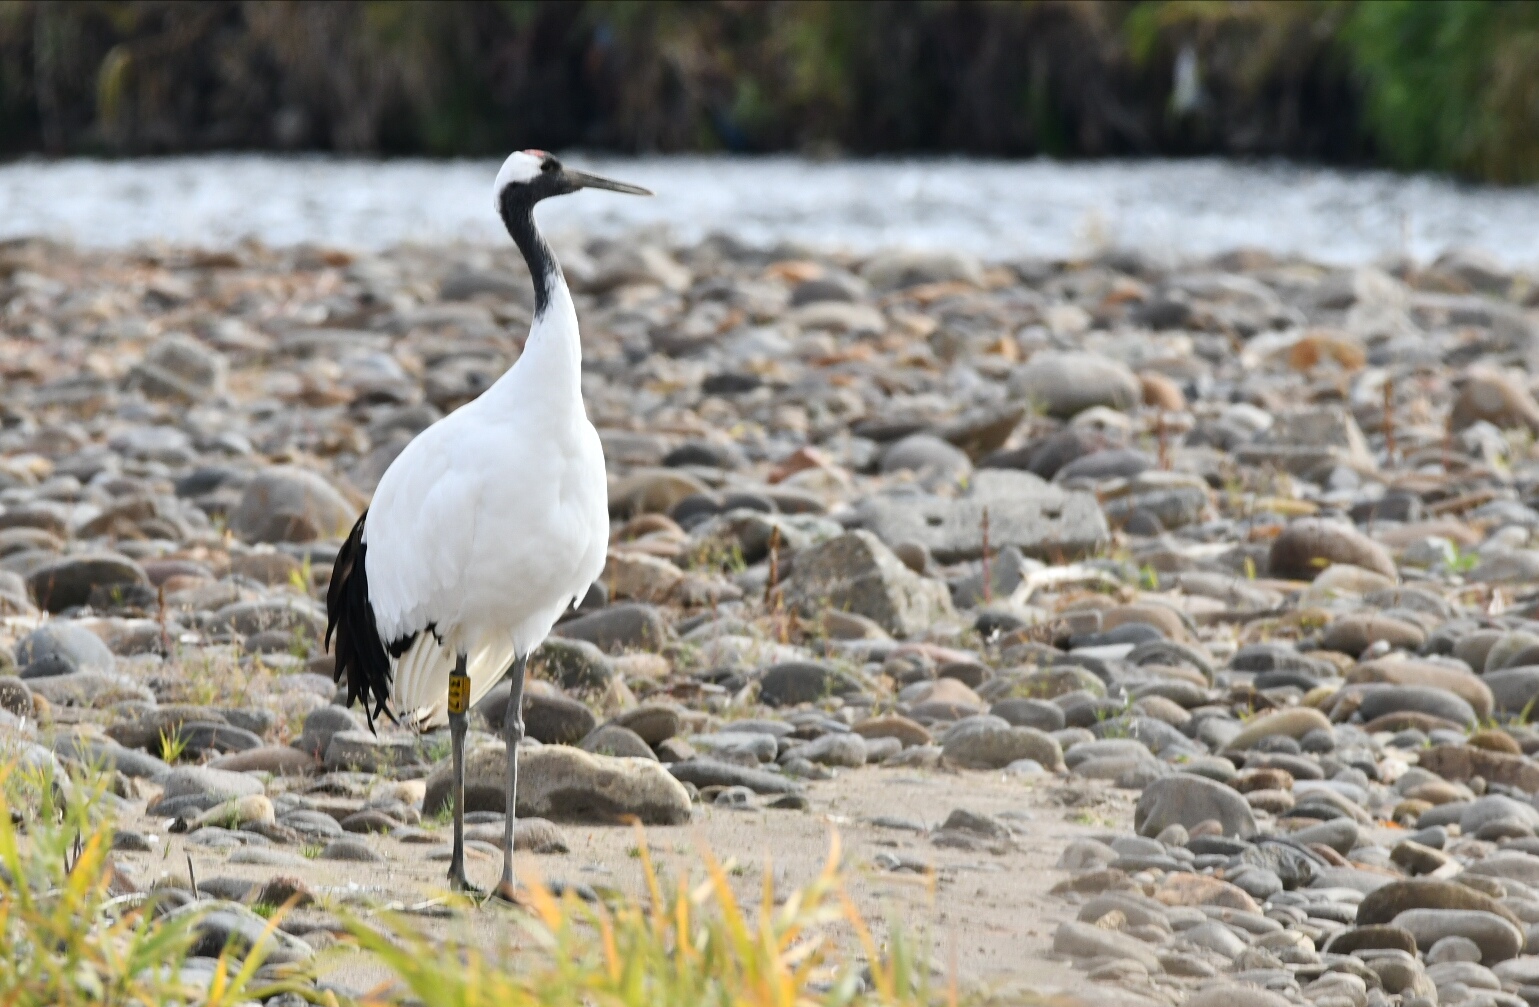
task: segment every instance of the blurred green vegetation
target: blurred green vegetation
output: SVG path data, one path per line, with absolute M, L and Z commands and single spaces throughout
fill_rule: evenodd
M 1539 5 L 1525 0 L 867 0 L 586 0 L 203 0 L 0 0 L 0 151 L 135 154 L 216 149 L 326 150 L 355 153 L 477 155 L 530 146 L 645 151 L 953 152 L 1001 156 L 1266 155 L 1444 171 L 1505 183 L 1539 179 Z
M 1366 86 L 1365 124 L 1384 160 L 1401 168 L 1435 168 L 1505 183 L 1539 179 L 1539 4 L 1517 0 L 1465 0 L 1429 4 L 1414 0 L 1382 0 L 1355 8 L 1342 37 Z

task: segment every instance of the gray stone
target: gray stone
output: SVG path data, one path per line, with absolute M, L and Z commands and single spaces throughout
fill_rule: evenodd
M 814 702 L 831 697 L 863 693 L 865 689 L 862 683 L 850 673 L 826 664 L 798 661 L 778 664 L 766 669 L 760 677 L 760 701 L 772 706 L 783 706 Z
M 1132 494 L 1107 501 L 1103 509 L 1107 520 L 1114 526 L 1136 533 L 1157 533 L 1161 530 L 1182 528 L 1199 522 L 1209 502 L 1209 492 L 1205 487 L 1177 486 Z M 1148 524 L 1142 529 L 1133 523 L 1135 516 L 1142 520 L 1153 517 L 1159 525 Z
M 867 745 L 865 739 L 855 733 L 829 733 L 808 743 L 791 747 L 781 758 L 781 762 L 793 758 L 801 758 L 820 765 L 855 768 L 867 763 Z
M 1053 952 L 1078 958 L 1110 957 L 1131 959 L 1142 965 L 1152 974 L 1161 971 L 1159 960 L 1148 945 L 1129 935 L 1070 920 L 1060 925 L 1054 936 Z
M 646 703 L 615 716 L 614 723 L 632 731 L 648 745 L 656 745 L 678 734 L 681 722 L 680 712 L 676 707 L 660 703 Z
M 1130 410 L 1138 405 L 1142 396 L 1139 381 L 1127 367 L 1116 360 L 1094 353 L 1045 351 L 1039 353 L 1012 374 L 1009 383 L 1009 392 L 1035 410 L 1057 418 L 1068 419 L 1090 407 L 1103 406 L 1118 410 Z
M 260 736 L 267 734 L 276 724 L 278 718 L 272 710 L 247 707 L 224 707 L 217 711 L 227 723 Z
M 983 769 L 998 769 L 1021 759 L 1031 759 L 1051 769 L 1060 769 L 1065 763 L 1058 741 L 1048 734 L 1033 728 L 1013 726 L 997 722 L 997 718 L 976 718 L 976 723 L 969 725 L 961 723 L 945 736 L 942 746 L 943 757 L 948 761 L 964 768 Z
M 264 793 L 263 783 L 254 776 L 203 767 L 179 767 L 173 769 L 160 780 L 162 791 L 159 801 L 164 802 L 178 797 L 195 796 L 210 798 L 219 801 Z
M 1539 695 L 1539 664 L 1507 668 L 1488 673 L 1481 680 L 1491 689 L 1496 713 L 1511 715 L 1523 714 L 1533 708 L 1539 708 L 1539 703 L 1534 702 Z
M 305 641 L 319 643 L 324 635 L 326 624 L 325 611 L 309 599 L 290 595 L 236 602 L 218 609 L 208 623 L 211 630 L 229 630 L 245 636 L 273 632 L 285 635 L 290 643 L 297 637 Z
M 1232 960 L 1246 949 L 1249 945 L 1227 926 L 1215 920 L 1211 920 L 1183 930 L 1181 935 L 1183 940 Z
M 149 580 L 142 567 L 126 557 L 109 552 L 92 552 L 67 555 L 45 563 L 31 570 L 26 577 L 28 589 L 40 607 L 55 613 L 91 602 L 93 590 L 124 593 L 148 586 Z
M 1539 856 L 1519 851 L 1500 851 L 1492 854 L 1469 865 L 1467 869 L 1468 873 L 1497 878 L 1507 878 L 1532 887 L 1539 886 Z
M 941 830 L 954 830 L 966 832 L 992 839 L 1008 840 L 1014 836 L 1013 830 L 1001 819 L 994 816 L 964 808 L 956 808 L 951 811 L 941 826 Z
M 1028 727 L 1048 732 L 1059 730 L 1065 726 L 1064 714 L 1062 708 L 1048 701 L 1028 698 L 1011 698 L 994 703 L 989 710 L 990 714 L 1001 718 L 1015 726 Z
M 222 354 L 184 334 L 172 333 L 162 338 L 151 347 L 142 361 L 131 369 L 128 376 L 128 387 L 141 389 L 148 397 L 190 403 L 202 401 L 222 391 L 228 367 Z
M 294 743 L 296 748 L 316 758 L 324 757 L 334 735 L 344 732 L 360 732 L 365 730 L 364 724 L 354 714 L 344 707 L 329 704 L 317 708 L 305 716 L 300 738 Z
M 1539 811 L 1532 805 L 1503 795 L 1493 794 L 1481 797 L 1466 805 L 1462 811 L 1459 820 L 1461 831 L 1466 835 L 1472 835 L 1487 823 L 1502 820 L 1518 822 L 1531 828 L 1539 828 Z
M 1017 547 L 1010 545 L 993 552 L 991 556 L 988 571 L 989 592 L 985 593 L 984 571 L 980 565 L 978 570 L 950 583 L 950 588 L 955 606 L 962 610 L 983 607 L 993 601 L 1007 600 L 1024 582 L 1027 574 L 1036 564 L 1022 555 Z M 917 543 L 906 543 L 907 546 L 917 547 Z
M 326 749 L 324 762 L 327 769 L 358 771 L 375 773 L 398 766 L 422 762 L 415 737 L 400 735 L 379 735 L 366 731 L 353 730 L 334 733 Z
M 924 546 L 942 564 L 979 559 L 983 552 L 983 514 L 987 511 L 990 549 L 1013 547 L 1023 555 L 1051 562 L 1079 559 L 1105 547 L 1111 533 L 1094 494 L 1062 489 L 1024 471 L 985 468 L 974 473 L 965 494 L 954 498 L 920 494 L 868 496 L 856 503 L 853 520 L 887 544 L 914 543 Z
M 1468 581 L 1501 584 L 1519 584 L 1539 581 L 1539 550 L 1524 549 L 1496 553 L 1483 557 L 1477 566 L 1465 575 Z
M 262 746 L 261 738 L 249 731 L 223 723 L 189 721 L 180 725 L 174 732 L 179 743 L 183 745 L 182 759 L 197 760 L 211 753 L 234 753 L 254 750 Z
M 1072 771 L 1089 762 L 1110 758 L 1133 759 L 1151 759 L 1152 755 L 1142 742 L 1129 738 L 1112 738 L 1078 743 L 1072 745 L 1064 755 L 1064 763 Z
M 155 695 L 149 688 L 127 675 L 113 672 L 81 671 L 76 673 L 26 679 L 27 686 L 35 697 L 39 697 L 56 706 L 68 706 L 102 709 L 127 700 L 153 704 Z
M 1415 935 L 1419 947 L 1431 947 L 1444 938 L 1452 936 L 1468 938 L 1480 948 L 1483 962 L 1490 965 L 1516 957 L 1523 948 L 1527 936 L 1509 921 L 1493 913 L 1474 910 L 1437 909 L 1414 909 L 1401 912 L 1392 923 Z
M 546 640 L 535 652 L 531 659 L 531 669 L 564 689 L 580 693 L 586 693 L 604 689 L 614 677 L 614 665 L 599 644 L 583 639 L 567 639 L 553 637 Z M 638 611 L 633 611 L 627 606 L 617 606 L 605 612 L 629 613 L 644 618 L 656 615 L 655 611 L 640 607 Z
M 536 654 L 537 661 L 544 649 L 554 643 L 557 637 L 591 643 L 605 653 L 620 653 L 631 650 L 657 650 L 668 640 L 667 624 L 653 606 L 639 603 L 628 603 L 608 607 L 597 612 L 560 623 L 553 631 L 554 636 Z
M 320 474 L 293 466 L 275 466 L 261 470 L 246 486 L 238 504 L 230 516 L 230 529 L 247 542 L 307 542 L 322 538 L 340 538 L 346 535 L 357 517 L 357 509 Z
M 727 729 L 716 733 L 691 736 L 690 743 L 699 751 L 738 763 L 750 760 L 755 763 L 771 762 L 777 757 L 779 747 L 775 737 L 764 733 L 731 730 L 733 724 L 724 725 Z
M 657 756 L 642 738 L 633 731 L 615 724 L 606 724 L 596 728 L 580 741 L 578 747 L 595 754 L 646 759 L 657 761 Z
M 1466 728 L 1473 727 L 1478 719 L 1471 705 L 1447 690 L 1420 686 L 1369 686 L 1365 693 L 1359 710 L 1366 721 L 1386 714 L 1407 711 L 1426 714 L 1448 720 Z
M 1325 822 L 1299 830 L 1291 834 L 1291 838 L 1299 843 L 1307 845 L 1317 843 L 1327 846 L 1344 855 L 1358 845 L 1360 834 L 1357 824 L 1351 820 L 1343 818 Z
M 1224 835 L 1246 838 L 1256 833 L 1256 824 L 1251 808 L 1244 797 L 1228 787 L 1207 778 L 1186 773 L 1177 773 L 1151 782 L 1140 796 L 1134 811 L 1134 828 L 1140 835 L 1153 836 L 1171 824 L 1181 824 L 1189 829 L 1207 820 L 1217 820 L 1222 826 Z
M 327 844 L 319 854 L 319 859 L 363 863 L 383 863 L 386 859 L 362 841 L 351 839 L 337 839 Z
M 249 750 L 223 756 L 210 762 L 211 768 L 247 773 L 270 773 L 276 775 L 303 775 L 317 768 L 317 762 L 314 757 L 293 747 L 284 745 L 264 745 Z
M 304 837 L 316 840 L 329 840 L 344 836 L 344 831 L 339 821 L 325 812 L 302 808 L 289 811 L 278 816 L 278 824 L 285 826 Z
M 1074 872 L 1099 869 L 1118 859 L 1118 852 L 1099 840 L 1082 838 L 1070 840 L 1057 862 L 1058 869 Z
M 746 786 L 760 794 L 794 794 L 802 792 L 802 786 L 796 782 L 774 773 L 753 769 L 708 758 L 696 758 L 667 765 L 668 770 L 676 779 L 699 788 L 710 786 Z
M 555 692 L 531 689 L 524 694 L 523 715 L 527 736 L 546 744 L 576 744 L 591 733 L 597 725 L 597 718 L 583 703 Z M 501 720 L 493 723 L 500 730 Z
M 719 792 L 712 803 L 717 806 L 741 809 L 752 808 L 754 793 L 746 787 L 728 787 Z
M 1291 522 L 1273 542 L 1270 552 L 1269 567 L 1273 576 L 1312 581 L 1329 565 L 1339 563 L 1354 565 L 1391 578 L 1398 577 L 1398 570 L 1384 547 L 1346 523 L 1319 518 L 1304 518 Z
M 1426 958 L 1429 965 L 1452 963 L 1474 963 L 1481 961 L 1482 953 L 1481 948 L 1471 939 L 1461 936 L 1448 936 L 1440 939 L 1426 952 Z
M 888 632 L 901 637 L 917 635 L 938 620 L 953 615 L 949 592 L 943 583 L 923 578 L 909 570 L 876 535 L 857 529 L 797 554 L 793 577 L 786 587 L 786 598 L 811 619 L 827 608 L 846 611 L 871 618 Z
M 373 833 L 390 833 L 402 823 L 379 809 L 366 808 L 351 814 L 340 820 L 340 825 L 345 832 L 362 834 Z
M 21 668 L 47 661 L 55 662 L 53 666 L 68 669 L 47 672 L 52 675 L 86 669 L 110 672 L 115 666 L 115 656 L 99 636 L 80 625 L 66 621 L 50 621 L 23 637 L 15 647 L 15 662 Z M 47 677 L 41 674 L 26 677 Z
M 883 453 L 880 464 L 881 472 L 888 473 L 907 470 L 914 472 L 922 478 L 956 482 L 964 478 L 973 468 L 966 453 L 953 445 L 931 434 L 919 433 L 902 439 L 889 446 Z
M 677 825 L 690 821 L 691 801 L 682 784 L 656 761 L 595 755 L 562 744 L 523 748 L 519 753 L 518 816 L 542 817 L 553 821 L 623 821 L 632 816 L 647 825 Z M 489 744 L 467 756 L 465 810 L 505 812 L 506 749 L 500 744 Z M 434 814 L 448 801 L 451 772 L 446 764 L 428 777 L 423 813 Z
M 1283 881 L 1274 871 L 1254 866 L 1247 866 L 1239 870 L 1228 873 L 1226 880 L 1247 893 L 1259 902 L 1264 902 L 1284 889 Z
M 313 949 L 298 937 L 291 936 L 280 929 L 268 930 L 268 921 L 244 906 L 233 902 L 204 900 L 190 903 L 167 913 L 167 922 L 190 919 L 194 940 L 188 951 L 189 955 L 215 958 L 228 951 L 236 960 L 243 960 L 254 946 L 263 945 L 265 962 L 275 964 L 303 961 L 313 955 Z
M 1256 441 L 1236 447 L 1233 456 L 1244 465 L 1268 466 L 1302 476 L 1320 478 L 1320 474 L 1337 466 L 1358 470 L 1373 467 L 1373 458 L 1366 440 L 1352 413 L 1342 407 L 1327 405 L 1280 414 L 1268 432 Z
M 1532 986 L 1539 985 L 1539 955 L 1523 955 L 1492 966 L 1491 970 L 1501 982 L 1521 986 Z
M 1489 912 L 1507 918 L 1511 912 L 1489 896 L 1469 886 L 1450 880 L 1419 878 L 1392 881 L 1367 894 L 1360 904 L 1355 918 L 1360 925 L 1388 924 L 1402 912 L 1414 909 L 1427 909 Z M 1519 918 L 1511 916 L 1508 921 L 1516 927 Z
M 546 819 L 521 817 L 515 821 L 514 848 L 519 851 L 527 851 L 539 854 L 563 854 L 569 852 L 570 846 L 558 827 Z M 488 843 L 500 850 L 505 846 L 505 823 L 497 820 L 471 826 L 466 829 L 466 838 Z
M 56 738 L 53 746 L 58 755 L 86 765 L 99 765 L 106 769 L 122 773 L 127 777 L 159 780 L 171 772 L 171 767 L 160 759 L 143 751 L 126 748 L 110 740 L 83 735 L 64 735 Z

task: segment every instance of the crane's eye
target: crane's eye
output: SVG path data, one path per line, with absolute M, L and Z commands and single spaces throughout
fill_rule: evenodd
M 541 171 L 545 173 L 549 173 L 561 170 L 561 163 L 552 157 L 547 157 L 543 162 L 541 166 Z

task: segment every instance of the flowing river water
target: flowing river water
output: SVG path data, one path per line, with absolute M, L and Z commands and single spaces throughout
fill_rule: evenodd
M 962 250 L 990 259 L 1077 256 L 1109 248 L 1134 250 L 1162 259 L 1190 258 L 1246 246 L 1346 265 L 1408 254 L 1425 261 L 1455 246 L 1480 249 L 1510 267 L 1539 268 L 1539 187 L 1499 188 L 1465 185 L 1438 177 L 1330 169 L 1277 162 L 1243 163 L 1217 160 L 1005 161 L 958 158 L 818 161 L 787 157 L 664 156 L 628 158 L 572 155 L 571 163 L 655 188 L 658 198 L 649 200 L 602 194 L 553 201 L 541 209 L 542 224 L 554 234 L 612 235 L 638 228 L 665 228 L 682 242 L 720 231 L 763 247 L 786 242 L 858 252 L 893 246 Z M 0 166 L 0 237 L 43 236 L 92 246 L 119 247 L 155 241 L 216 247 L 251 237 L 276 246 L 308 242 L 351 248 L 376 248 L 401 242 L 502 241 L 490 200 L 496 161 L 366 160 L 310 156 L 212 155 L 119 161 L 27 159 Z

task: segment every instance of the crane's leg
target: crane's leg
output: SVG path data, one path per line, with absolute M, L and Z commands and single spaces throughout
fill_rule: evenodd
M 507 755 L 507 768 L 505 802 L 505 821 L 503 871 L 495 892 L 498 897 L 509 902 L 515 901 L 517 887 L 513 870 L 515 835 L 518 758 L 518 747 L 525 734 L 525 727 L 522 715 L 522 698 L 525 682 L 526 655 L 518 655 L 508 673 L 511 688 L 503 726 Z
M 464 867 L 464 803 L 465 775 L 464 746 L 468 723 L 468 708 L 470 692 L 470 680 L 466 672 L 467 660 L 465 654 L 460 654 L 449 680 L 448 705 L 453 764 L 451 799 L 453 803 L 453 842 L 449 876 L 451 890 L 477 892 L 467 880 Z

